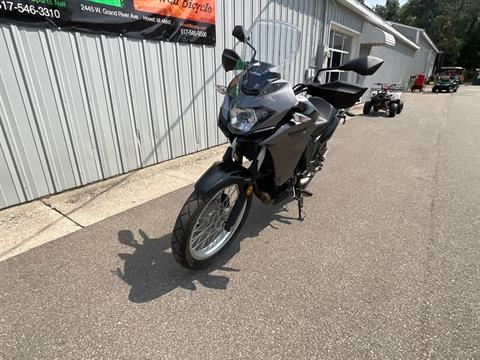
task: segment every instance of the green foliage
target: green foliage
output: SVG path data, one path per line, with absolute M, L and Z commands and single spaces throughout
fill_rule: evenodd
M 385 6 L 376 6 L 373 10 L 387 20 L 425 29 L 439 49 L 445 53 L 445 64 L 472 68 L 480 66 L 480 0 L 408 0 L 403 6 L 396 8 L 394 3 L 398 4 L 398 0 L 387 0 Z
M 400 11 L 400 5 L 398 0 L 387 0 L 385 5 L 376 5 L 374 9 L 373 8 L 374 11 L 385 19 L 389 21 L 395 21 L 398 15 L 399 9 Z

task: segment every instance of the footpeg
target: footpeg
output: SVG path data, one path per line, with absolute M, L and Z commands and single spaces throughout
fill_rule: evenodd
M 301 193 L 303 196 L 308 197 L 314 196 L 312 195 L 314 194 L 306 190 L 302 190 Z

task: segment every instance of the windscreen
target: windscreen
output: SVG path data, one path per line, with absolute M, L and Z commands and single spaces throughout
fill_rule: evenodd
M 257 51 L 255 58 L 257 60 L 275 65 L 281 68 L 291 62 L 299 51 L 301 39 L 301 33 L 300 29 L 285 22 L 272 20 L 260 20 L 254 24 L 249 34 L 250 38 L 250 42 Z M 252 57 L 253 52 L 249 47 L 245 45 L 243 59 L 248 61 Z

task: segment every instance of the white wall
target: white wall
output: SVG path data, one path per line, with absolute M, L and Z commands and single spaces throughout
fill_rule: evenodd
M 231 32 L 235 24 L 242 24 L 248 29 L 257 19 L 277 19 L 287 21 L 301 28 L 303 33 L 300 52 L 286 71 L 287 78 L 293 81 L 302 81 L 305 68 L 313 64 L 323 25 L 318 20 L 323 1 L 312 0 L 217 0 L 217 43 L 216 47 L 129 39 L 116 36 L 95 35 L 35 27 L 27 28 L 0 22 L 0 208 L 23 202 L 107 178 L 169 159 L 218 145 L 226 140 L 216 126 L 217 113 L 222 99 L 214 90 L 215 83 L 225 84 L 230 78 L 221 68 L 221 54 L 224 48 L 235 46 Z

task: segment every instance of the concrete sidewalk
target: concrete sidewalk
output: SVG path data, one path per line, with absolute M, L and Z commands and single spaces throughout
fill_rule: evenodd
M 195 182 L 212 163 L 220 159 L 228 145 L 224 145 L 179 158 L 80 188 L 55 195 L 0 211 L 0 261 L 4 260 L 95 223 Z

